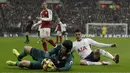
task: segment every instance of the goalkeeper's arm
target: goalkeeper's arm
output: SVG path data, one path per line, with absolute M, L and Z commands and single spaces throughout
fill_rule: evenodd
M 69 59 L 66 63 L 64 67 L 58 68 L 57 67 L 57 71 L 69 71 L 71 68 L 73 63 L 73 59 L 72 56 L 70 61 Z

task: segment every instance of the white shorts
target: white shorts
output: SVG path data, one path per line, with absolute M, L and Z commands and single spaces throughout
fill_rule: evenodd
M 40 31 L 40 37 L 42 38 L 51 36 L 50 35 L 51 29 L 49 28 L 41 28 Z
M 61 31 L 57 31 L 57 35 L 56 33 L 57 36 L 62 36 L 62 32 Z

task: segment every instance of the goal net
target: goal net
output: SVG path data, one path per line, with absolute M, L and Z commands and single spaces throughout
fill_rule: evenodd
M 102 36 L 102 31 L 103 27 L 106 27 L 107 31 L 106 36 L 114 36 L 119 35 L 117 36 L 123 35 L 127 35 L 128 33 L 128 25 L 125 23 L 87 23 L 86 26 L 86 32 L 87 36 Z

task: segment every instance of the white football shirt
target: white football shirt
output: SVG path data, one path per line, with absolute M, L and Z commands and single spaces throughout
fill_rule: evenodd
M 81 39 L 83 40 L 73 42 L 73 47 L 72 52 L 75 51 L 77 52 L 81 59 L 85 59 L 88 55 L 91 55 L 89 54 L 93 51 L 92 50 L 90 46 L 91 45 L 99 47 L 109 47 L 113 44 L 106 44 L 97 42 L 89 38 L 84 38 L 86 39 Z

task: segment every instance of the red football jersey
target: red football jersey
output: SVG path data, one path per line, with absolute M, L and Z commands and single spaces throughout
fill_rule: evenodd
M 41 11 L 40 16 L 41 17 L 45 19 L 51 18 L 52 19 L 52 11 L 49 9 Z M 42 20 L 41 27 L 42 28 L 51 28 L 52 26 L 52 20 L 46 20 L 47 21 Z
M 60 24 L 56 25 L 58 26 L 57 31 L 61 31 L 61 25 Z

